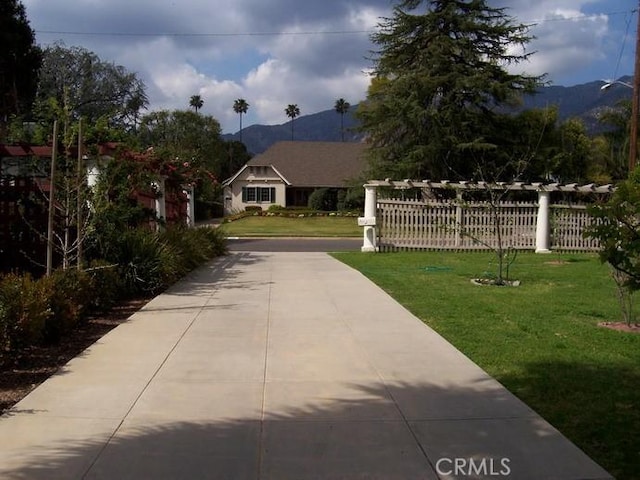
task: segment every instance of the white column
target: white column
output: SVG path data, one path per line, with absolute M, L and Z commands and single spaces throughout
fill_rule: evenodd
M 88 158 L 86 161 L 86 173 L 87 183 L 88 187 L 92 188 L 96 185 L 100 172 L 100 167 L 97 159 L 93 158 Z
M 163 221 L 166 220 L 165 187 L 165 179 L 161 177 L 157 180 L 153 182 L 156 187 L 159 196 L 155 199 L 156 218 Z M 156 230 L 160 230 L 161 227 L 160 222 L 156 222 Z
M 550 192 L 546 191 L 538 191 L 538 211 L 536 229 L 536 253 L 550 253 L 549 245 L 550 239 L 549 204 Z
M 374 252 L 377 250 L 376 241 L 376 220 L 377 196 L 376 187 L 374 186 L 365 185 L 365 198 L 364 217 L 359 218 L 359 224 L 364 227 L 363 236 L 363 245 L 361 249 L 362 252 Z
M 183 186 L 183 190 L 186 195 L 188 200 L 187 207 L 187 213 L 186 224 L 189 229 L 195 226 L 195 210 L 194 191 L 194 187 L 191 185 L 187 185 Z

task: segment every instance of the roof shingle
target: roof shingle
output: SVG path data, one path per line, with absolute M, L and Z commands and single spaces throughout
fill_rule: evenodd
M 341 187 L 346 186 L 350 180 L 358 178 L 366 169 L 365 151 L 368 146 L 363 143 L 333 142 L 283 141 L 275 144 L 266 151 L 250 160 L 246 165 L 253 166 L 273 166 L 289 181 L 292 186 L 301 187 Z

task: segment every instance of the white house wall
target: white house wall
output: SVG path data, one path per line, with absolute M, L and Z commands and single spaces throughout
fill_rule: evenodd
M 264 210 L 266 210 L 272 205 L 286 206 L 286 185 L 280 176 L 270 167 L 261 167 L 251 166 L 244 169 L 224 190 L 224 203 L 226 215 L 236 213 L 245 210 L 247 206 L 259 206 Z M 242 187 L 252 187 L 275 188 L 275 202 L 261 202 L 260 200 L 243 202 Z

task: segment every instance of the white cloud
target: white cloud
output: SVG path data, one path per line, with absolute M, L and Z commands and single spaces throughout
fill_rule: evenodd
M 372 65 L 368 58 L 372 49 L 367 32 L 373 30 L 383 16 L 390 16 L 393 0 L 326 0 L 322 1 L 278 0 L 135 0 L 23 0 L 32 26 L 37 32 L 39 43 L 48 44 L 62 38 L 67 45 L 80 45 L 98 54 L 101 59 L 123 65 L 140 76 L 147 85 L 152 108 L 187 108 L 190 95 L 200 94 L 205 102 L 202 111 L 219 118 L 225 131 L 237 131 L 237 116 L 232 109 L 233 100 L 244 97 L 251 105 L 245 123 L 285 123 L 284 107 L 290 103 L 298 103 L 303 115 L 332 107 L 336 98 L 343 97 L 353 104 L 364 98 L 369 79 L 363 72 Z M 583 12 L 597 0 L 493 0 L 491 4 L 508 6 L 508 13 L 521 22 L 537 22 L 531 33 L 538 37 L 527 49 L 538 51 L 528 63 L 519 67 L 532 74 L 549 73 L 550 79 L 566 78 L 602 61 L 610 33 L 610 22 L 606 15 L 587 16 Z M 89 32 L 93 35 L 77 35 L 45 32 Z M 605 9 L 612 3 L 621 4 L 622 0 L 608 0 L 601 3 Z M 97 33 L 120 33 L 120 35 L 94 35 Z

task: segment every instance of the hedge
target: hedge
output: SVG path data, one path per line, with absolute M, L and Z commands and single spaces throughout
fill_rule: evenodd
M 133 230 L 122 232 L 118 239 L 112 240 L 109 250 L 109 258 L 93 260 L 85 270 L 70 269 L 54 271 L 51 276 L 35 279 L 29 274 L 10 274 L 0 277 L 0 355 L 12 355 L 29 346 L 57 341 L 94 313 L 107 310 L 119 300 L 144 294 L 156 294 L 169 286 L 188 272 L 210 259 L 226 252 L 225 238 L 218 229 L 210 228 L 187 229 L 176 228 L 159 233 L 142 230 Z

